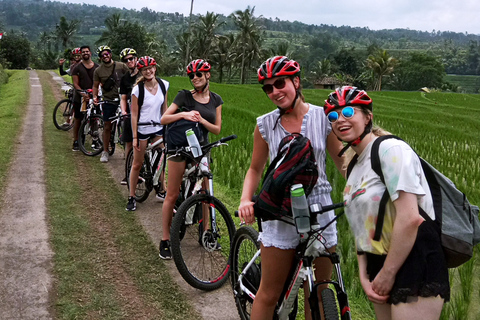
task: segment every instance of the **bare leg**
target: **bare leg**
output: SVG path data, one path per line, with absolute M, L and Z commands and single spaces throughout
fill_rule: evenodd
M 180 191 L 180 187 L 185 168 L 185 161 L 179 162 L 168 160 L 168 166 L 169 170 L 168 174 L 167 193 L 165 200 L 162 207 L 162 240 L 170 240 L 170 229 L 172 221 L 173 215 L 173 210 Z
M 130 185 L 129 194 L 131 197 L 135 196 L 136 187 L 138 182 L 138 179 L 141 168 L 143 164 L 146 147 L 146 146 L 148 142 L 147 140 L 141 140 L 139 141 L 140 145 L 140 151 L 133 149 L 134 157 L 130 173 Z

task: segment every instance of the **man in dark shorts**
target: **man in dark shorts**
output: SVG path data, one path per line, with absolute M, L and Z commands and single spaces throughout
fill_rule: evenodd
M 100 46 L 97 51 L 97 53 L 101 61 L 101 65 L 94 71 L 93 95 L 94 103 L 99 103 L 99 87 L 102 86 L 103 103 L 102 107 L 104 124 L 105 125 L 103 135 L 103 149 L 100 160 L 102 162 L 108 162 L 108 148 L 112 126 L 110 118 L 114 116 L 118 107 L 120 102 L 119 95 L 119 87 L 122 76 L 129 71 L 128 67 L 122 62 L 116 62 L 112 60 L 112 52 L 109 46 Z M 105 84 L 109 82 L 108 78 L 113 78 L 113 85 L 109 88 L 105 88 Z
M 120 92 L 121 98 L 120 103 L 123 116 L 124 115 L 130 114 L 130 102 L 132 89 L 139 75 L 137 67 L 137 61 L 138 59 L 136 51 L 132 48 L 126 48 L 121 51 L 120 55 L 120 59 L 126 64 L 129 70 L 122 78 L 120 84 Z M 131 122 L 131 118 L 126 118 L 123 122 L 124 126 L 123 135 L 123 139 L 125 143 L 125 153 L 127 156 L 132 147 L 133 135 L 132 131 Z M 127 176 L 121 182 L 122 185 L 127 185 Z
M 79 150 L 78 139 L 78 133 L 80 126 L 82 120 L 84 115 L 80 110 L 81 106 L 81 101 L 82 97 L 89 100 L 88 94 L 81 91 L 93 88 L 93 75 L 95 70 L 99 65 L 91 60 L 91 51 L 89 46 L 82 46 L 80 49 L 82 60 L 77 64 L 75 66 L 71 72 L 73 84 L 75 88 L 74 101 L 73 105 L 75 114 L 74 131 L 73 129 L 74 140 L 72 150 L 77 151 Z

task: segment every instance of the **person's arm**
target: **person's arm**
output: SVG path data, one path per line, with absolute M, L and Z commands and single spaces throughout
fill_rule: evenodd
M 65 61 L 65 59 L 60 59 L 59 62 L 59 73 L 61 76 L 65 75 L 69 74 L 68 73 L 64 71 L 63 66 L 63 65 Z
M 133 147 L 138 151 L 140 151 L 138 143 L 138 120 L 139 116 L 138 111 L 139 111 L 138 104 L 138 99 L 135 95 L 131 95 L 131 103 L 130 107 L 131 115 L 131 123 L 133 138 Z
M 361 284 L 364 291 L 368 299 L 374 303 L 380 304 L 384 304 L 388 300 L 389 296 L 381 296 L 376 293 L 372 288 L 372 282 L 369 281 L 369 276 L 367 273 L 367 259 L 365 254 L 357 254 L 357 258 L 359 269 L 359 275 Z
M 184 119 L 195 122 L 198 122 L 199 120 L 200 115 L 198 111 L 181 112 L 177 113 L 175 112 L 177 111 L 179 107 L 176 103 L 172 103 L 167 109 L 162 116 L 161 119 L 160 123 L 163 125 L 169 124 L 175 122 L 179 120 Z
M 161 115 L 165 114 L 166 111 L 168 107 L 168 93 L 166 93 L 164 99 L 164 101 L 161 107 Z
M 254 132 L 254 143 L 251 163 L 249 168 L 245 177 L 240 204 L 238 209 L 240 220 L 248 224 L 253 224 L 255 221 L 252 198 L 260 182 L 268 157 L 269 150 L 268 145 L 261 135 L 261 134 L 257 125 Z
M 96 80 L 94 80 L 92 90 L 94 103 L 97 104 L 98 104 L 99 101 L 98 97 L 100 81 Z
M 200 115 L 200 118 L 199 123 L 203 125 L 208 131 L 216 135 L 220 134 L 221 129 L 222 119 L 221 120 L 222 105 L 221 105 L 216 108 L 216 120 L 214 124 L 211 123 L 206 120 L 202 117 Z
M 397 272 L 403 264 L 410 253 L 416 239 L 419 225 L 423 222 L 423 218 L 419 215 L 417 200 L 417 195 L 399 190 L 399 197 L 393 202 L 396 211 L 396 215 L 393 226 L 390 247 L 384 265 L 372 283 L 372 288 L 375 293 L 382 296 L 388 295 L 393 286 Z
M 332 130 L 327 138 L 327 149 L 330 156 L 334 162 L 337 168 L 344 178 L 345 176 L 346 178 L 346 169 L 344 166 L 344 162 L 345 158 L 344 156 L 340 157 L 338 155 L 342 149 L 343 145 L 341 141 L 340 142 Z
M 128 95 L 125 94 L 121 94 L 120 106 L 121 108 L 122 115 L 126 115 L 128 114 L 127 111 Z

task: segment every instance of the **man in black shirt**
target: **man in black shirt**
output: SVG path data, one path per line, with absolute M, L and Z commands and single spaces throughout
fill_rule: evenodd
M 92 89 L 93 85 L 93 77 L 94 71 L 99 65 L 91 60 L 91 51 L 89 46 L 82 46 L 80 50 L 82 57 L 82 61 L 75 65 L 75 66 L 71 72 L 74 88 L 75 88 L 74 103 L 75 118 L 76 120 L 74 124 L 74 139 L 72 151 L 79 151 L 78 138 L 78 133 L 81 122 L 83 118 L 83 114 L 80 110 L 82 97 L 89 100 L 89 95 L 81 91 Z
M 138 58 L 135 50 L 131 48 L 126 48 L 121 51 L 120 55 L 120 59 L 128 66 L 129 70 L 122 78 L 120 84 L 120 93 L 121 97 L 120 104 L 123 116 L 124 115 L 130 114 L 130 102 L 132 89 L 134 86 L 139 75 L 137 67 L 137 62 Z M 127 156 L 132 147 L 133 135 L 132 131 L 131 122 L 131 118 L 126 118 L 123 122 L 124 126 L 123 135 L 123 139 L 125 143 L 125 153 Z M 122 186 L 127 184 L 127 179 L 125 176 L 121 182 Z

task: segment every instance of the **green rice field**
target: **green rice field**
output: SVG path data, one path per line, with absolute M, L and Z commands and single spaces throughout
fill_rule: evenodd
M 480 113 L 480 96 L 471 94 L 404 92 L 369 92 L 372 98 L 376 124 L 406 140 L 420 155 L 450 178 L 468 197 L 471 203 L 480 204 L 480 193 L 478 189 L 480 182 L 480 121 L 477 117 Z M 228 148 L 220 148 L 212 151 L 215 179 L 221 191 L 226 197 L 230 210 L 234 210 L 238 205 L 244 177 L 250 163 L 253 141 L 253 133 L 257 117 L 276 108 L 265 95 L 258 85 L 226 85 L 211 83 L 211 90 L 221 95 L 224 101 L 222 116 L 223 121 L 221 137 L 237 133 L 238 139 L 231 141 Z M 452 299 L 444 308 L 442 319 L 480 319 L 480 284 L 477 275 L 480 263 L 476 258 L 459 268 L 451 270 Z M 374 315 L 371 305 L 365 297 L 358 279 L 353 239 L 345 219 L 341 219 L 338 225 L 340 238 L 338 249 L 342 257 L 342 270 L 346 283 L 354 319 L 372 319 Z M 332 195 L 333 201 L 342 201 L 342 193 L 345 182 L 329 159 L 328 164 L 328 175 L 334 189 Z M 304 91 L 307 102 L 322 106 L 330 91 L 309 89 Z M 169 101 L 171 102 L 178 90 L 191 87 L 186 78 L 167 78 L 170 82 Z M 216 140 L 217 136 L 210 139 Z

